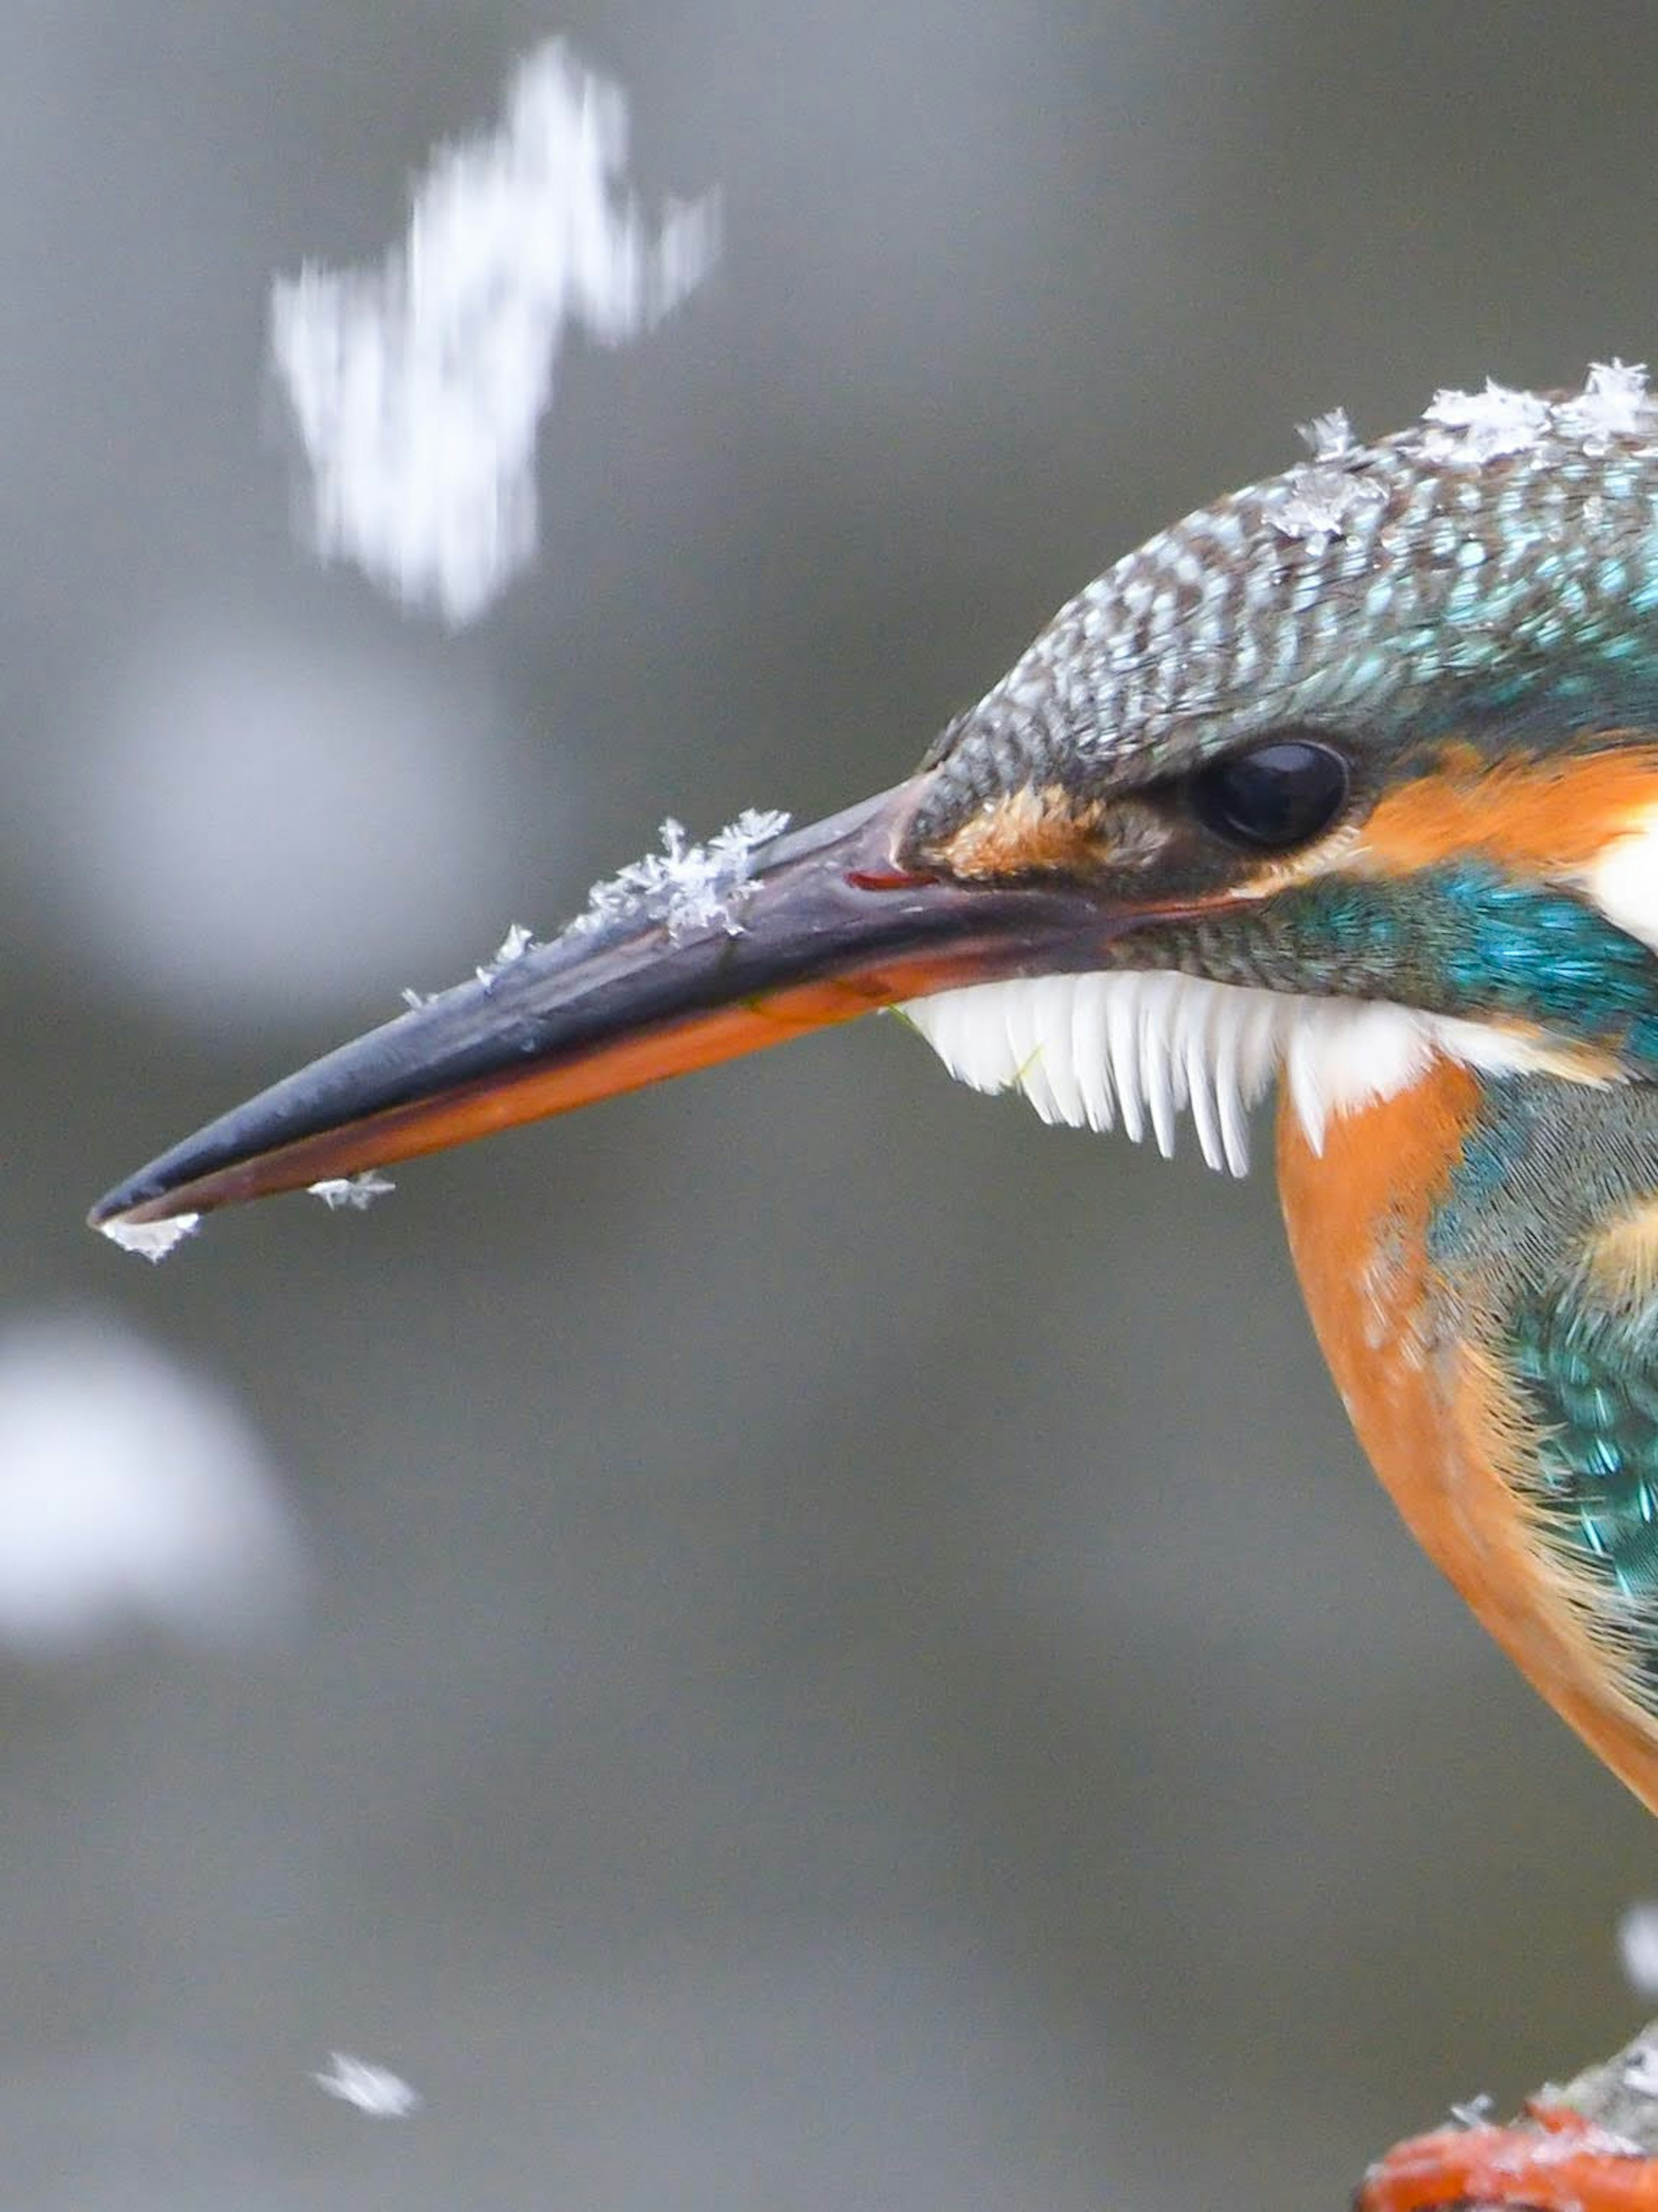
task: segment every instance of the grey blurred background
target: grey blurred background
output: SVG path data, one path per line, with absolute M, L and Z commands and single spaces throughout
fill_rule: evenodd
M 1341 8 L 1281 0 L 667 4 L 664 2 L 11 0 L 0 80 L 0 883 L 9 1102 L 0 1331 L 73 1309 L 88 1345 L 122 1328 L 237 1400 L 271 1468 L 258 1510 L 287 1601 L 181 1637 L 161 1606 L 9 1639 L 0 1668 L 0 2212 L 720 2212 L 1335 2207 L 1370 2153 L 1481 2087 L 1504 2100 L 1619 2041 L 1638 2016 L 1613 1957 L 1618 1912 L 1658 1886 L 1658 1835 L 1508 1669 L 1406 1538 L 1351 1443 L 1301 1320 L 1266 1168 L 1242 1189 L 957 1091 L 916 1041 L 879 1022 L 403 1173 L 398 1195 L 361 1220 L 296 1200 L 228 1218 L 153 1273 L 79 1228 L 95 1192 L 214 1109 L 488 954 L 513 918 L 549 930 L 670 811 L 707 831 L 751 801 L 813 816 L 893 780 L 1091 572 L 1186 507 L 1295 458 L 1294 422 L 1342 403 L 1363 433 L 1394 428 L 1442 384 L 1574 382 L 1588 360 L 1658 348 L 1651 170 L 1658 9 L 1640 4 Z M 452 636 L 304 555 L 263 349 L 272 276 L 379 254 L 435 140 L 491 121 L 516 57 L 560 29 L 632 95 L 635 180 L 647 198 L 722 187 L 727 250 L 714 281 L 651 341 L 616 355 L 572 344 L 542 444 L 543 557 L 481 625 Z M 398 2068 L 428 2101 L 400 2125 L 331 2104 L 307 2078 L 337 2045 Z

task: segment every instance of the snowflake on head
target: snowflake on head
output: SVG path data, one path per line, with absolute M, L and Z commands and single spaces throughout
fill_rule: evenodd
M 1430 428 L 1424 446 L 1432 459 L 1477 464 L 1533 449 L 1544 439 L 1552 425 L 1549 403 L 1533 392 L 1502 386 L 1488 376 L 1484 392 L 1474 393 L 1442 388 L 1424 411 L 1423 419 Z

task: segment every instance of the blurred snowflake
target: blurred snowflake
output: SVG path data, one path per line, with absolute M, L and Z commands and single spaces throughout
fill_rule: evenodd
M 499 131 L 444 149 L 416 189 L 409 239 L 375 270 L 337 273 L 310 267 L 273 289 L 271 342 L 311 470 L 312 532 L 323 556 L 349 559 L 406 605 L 434 610 L 457 626 L 477 617 L 532 556 L 536 543 L 535 441 L 566 325 L 577 322 L 598 343 L 616 346 L 651 329 L 704 279 L 718 257 L 720 211 L 714 196 L 670 204 L 653 236 L 620 180 L 627 150 L 627 105 L 618 88 L 583 66 L 561 41 L 550 41 L 520 64 Z
M 299 1542 L 262 1441 L 237 1406 L 212 1382 L 109 1319 L 94 1316 L 12 1322 L 0 1334 L 0 1642 L 41 1659 L 86 1650 L 135 1625 L 237 1640 L 287 1612 L 302 1579 Z
M 404 2118 L 419 2110 L 423 2101 L 419 2093 L 396 2074 L 342 2051 L 331 2051 L 328 2068 L 313 2073 L 313 2081 L 330 2095 L 374 2118 Z

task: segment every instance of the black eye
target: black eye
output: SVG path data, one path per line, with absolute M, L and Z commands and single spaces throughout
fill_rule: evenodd
M 1341 810 L 1348 792 L 1349 771 L 1345 757 L 1327 744 L 1298 738 L 1279 738 L 1207 764 L 1193 775 L 1189 787 L 1194 809 L 1206 828 L 1230 843 L 1262 849 L 1283 849 L 1307 842 L 1325 829 Z

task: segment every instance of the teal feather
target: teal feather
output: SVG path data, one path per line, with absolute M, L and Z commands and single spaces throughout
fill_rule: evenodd
M 1627 1609 L 1620 1638 L 1635 1662 L 1635 1679 L 1644 1700 L 1658 1711 L 1658 1524 L 1653 1508 L 1658 1478 L 1658 1382 L 1645 1344 L 1634 1344 L 1617 1317 L 1594 1314 L 1575 1297 L 1524 1306 L 1509 1324 L 1509 1349 L 1516 1391 L 1535 1436 L 1534 1462 L 1527 1484 L 1535 1524 L 1544 1542 L 1560 1561 Z

